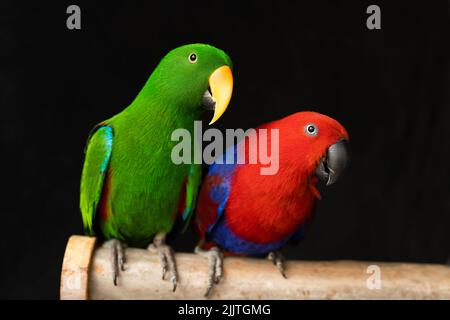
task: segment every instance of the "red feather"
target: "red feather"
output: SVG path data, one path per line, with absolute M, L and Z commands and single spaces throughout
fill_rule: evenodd
M 225 208 L 227 223 L 232 231 L 238 236 L 246 240 L 263 244 L 280 240 L 293 233 L 305 222 L 311 213 L 315 200 L 320 196 L 315 186 L 317 178 L 313 176 L 316 166 L 328 147 L 341 139 L 348 139 L 348 135 L 345 129 L 335 120 L 319 114 L 310 112 L 301 112 L 271 123 L 258 127 L 257 130 L 264 129 L 279 129 L 279 172 L 274 175 L 261 175 L 260 169 L 267 165 L 255 164 L 249 164 L 237 167 L 232 180 L 231 191 L 227 204 Z M 304 131 L 304 127 L 310 123 L 314 123 L 320 130 L 317 137 L 308 136 Z M 246 152 L 248 158 L 248 142 Z M 207 210 L 212 213 L 217 210 Z M 269 151 L 271 142 L 269 138 Z M 203 196 L 201 200 L 208 198 Z

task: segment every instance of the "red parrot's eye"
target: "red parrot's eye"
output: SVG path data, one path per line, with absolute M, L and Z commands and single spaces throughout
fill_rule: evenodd
M 189 56 L 189 62 L 194 63 L 197 61 L 197 55 L 195 53 L 191 53 Z
M 308 124 L 304 127 L 305 129 L 305 131 L 308 135 L 315 136 L 318 134 L 318 127 L 317 129 L 316 125 L 312 124 Z

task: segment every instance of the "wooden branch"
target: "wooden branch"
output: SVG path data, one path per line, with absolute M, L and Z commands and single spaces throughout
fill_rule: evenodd
M 445 265 L 343 261 L 314 262 L 306 261 L 287 261 L 287 279 L 284 279 L 270 262 L 264 259 L 257 259 L 226 257 L 224 264 L 224 276 L 220 284 L 213 289 L 210 299 L 450 299 L 450 267 Z M 108 248 L 95 247 L 95 238 L 74 236 L 69 239 L 64 259 L 61 280 L 61 299 L 202 299 L 205 292 L 208 260 L 193 254 L 176 254 L 180 279 L 176 293 L 171 292 L 171 282 L 161 280 L 161 269 L 158 256 L 143 249 L 128 248 L 126 252 L 127 262 L 125 271 L 120 274 L 117 287 L 113 285 Z M 368 271 L 369 265 L 376 265 L 380 269 L 381 289 L 368 289 L 367 280 L 375 276 Z
M 91 258 L 95 248 L 96 238 L 79 236 L 73 236 L 69 238 L 64 257 L 62 268 L 60 288 L 60 295 L 61 299 L 79 299 L 86 300 L 88 297 L 88 283 L 90 264 L 92 259 Z

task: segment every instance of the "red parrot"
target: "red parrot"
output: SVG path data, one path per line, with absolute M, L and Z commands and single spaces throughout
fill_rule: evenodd
M 259 126 L 254 130 L 257 137 L 263 128 L 268 132 L 272 129 L 278 129 L 279 141 L 267 139 L 267 149 L 272 151 L 271 144 L 279 142 L 279 168 L 275 175 L 261 175 L 261 169 L 268 166 L 258 161 L 254 164 L 245 163 L 241 164 L 226 164 L 227 156 L 236 159 L 238 151 L 243 149 L 241 143 L 245 143 L 245 159 L 249 159 L 249 154 L 257 149 L 257 144 L 251 144 L 247 138 L 228 149 L 210 167 L 201 187 L 194 223 L 201 239 L 196 248 L 196 252 L 208 256 L 210 262 L 207 291 L 205 295 L 209 294 L 214 284 L 218 283 L 222 275 L 223 253 L 250 256 L 268 256 L 284 277 L 284 259 L 278 250 L 287 244 L 300 239 L 303 235 L 305 226 L 311 216 L 316 200 L 320 198 L 316 185 L 318 179 L 324 180 L 328 186 L 335 182 L 345 167 L 348 159 L 346 145 L 349 139 L 346 129 L 333 118 L 314 112 L 298 112 L 282 119 Z

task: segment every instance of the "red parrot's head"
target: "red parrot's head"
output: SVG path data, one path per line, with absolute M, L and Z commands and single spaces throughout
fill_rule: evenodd
M 280 164 L 284 163 L 283 159 L 290 160 L 285 162 L 286 164 L 293 165 L 303 174 L 315 176 L 324 181 L 329 185 L 333 184 L 337 179 L 345 167 L 348 161 L 347 144 L 349 137 L 347 131 L 339 122 L 327 116 L 314 112 L 299 112 L 278 121 L 273 124 L 280 129 Z

